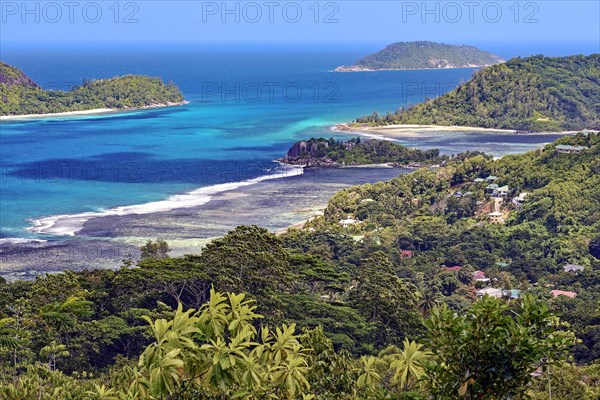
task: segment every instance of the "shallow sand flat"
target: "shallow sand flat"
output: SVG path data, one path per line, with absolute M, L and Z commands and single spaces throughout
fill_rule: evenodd
M 414 138 L 431 134 L 456 133 L 477 132 L 486 133 L 500 133 L 517 134 L 516 130 L 507 129 L 485 128 L 477 127 L 455 126 L 419 125 L 393 125 L 374 127 L 352 127 L 347 124 L 340 124 L 331 129 L 337 132 L 356 133 L 372 134 L 392 138 L 404 138 L 409 137 Z M 539 135 L 543 134 L 554 135 L 564 135 L 577 133 L 577 131 L 566 131 L 564 132 L 546 132 L 524 133 L 518 133 L 520 135 Z

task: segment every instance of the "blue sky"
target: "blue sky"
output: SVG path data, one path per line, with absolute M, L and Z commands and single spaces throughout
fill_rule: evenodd
M 368 46 L 379 47 L 395 41 L 426 40 L 448 43 L 484 46 L 501 54 L 525 55 L 542 53 L 552 55 L 600 52 L 600 1 L 411 1 L 269 1 L 162 1 L 158 0 L 136 1 L 31 1 L 27 2 L 0 0 L 0 45 L 6 49 L 15 44 L 41 44 L 49 47 L 67 44 L 107 43 L 113 45 L 132 43 L 145 43 L 152 45 L 163 43 L 222 43 L 253 46 L 258 43 L 290 46 L 311 45 Z

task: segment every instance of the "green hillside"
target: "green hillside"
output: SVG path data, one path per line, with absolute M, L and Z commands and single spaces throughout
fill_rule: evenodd
M 130 75 L 93 81 L 88 81 L 70 91 L 44 90 L 17 68 L 4 63 L 0 63 L 0 115 L 16 115 L 53 113 L 88 110 L 101 108 L 124 109 L 138 108 L 146 106 L 163 105 L 182 102 L 183 96 L 177 87 L 172 83 L 164 84 L 160 78 Z
M 491 66 L 476 73 L 473 78 L 447 94 L 386 116 L 375 114 L 359 118 L 355 122 L 372 125 L 403 124 L 449 125 L 510 129 L 525 131 L 555 131 L 593 129 L 600 129 L 600 55 L 595 54 L 588 56 L 550 57 L 538 56 L 526 58 L 515 58 L 503 64 Z
M 399 42 L 388 45 L 382 50 L 358 60 L 353 66 L 339 67 L 338 71 L 382 70 L 389 69 L 403 70 L 408 69 L 429 69 L 475 67 L 487 66 L 503 62 L 501 58 L 489 52 L 478 49 L 472 46 L 460 45 L 452 45 L 423 41 L 415 41 L 413 42 Z

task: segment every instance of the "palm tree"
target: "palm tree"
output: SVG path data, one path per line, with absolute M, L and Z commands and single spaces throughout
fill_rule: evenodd
M 407 338 L 403 342 L 404 348 L 398 355 L 398 359 L 390 364 L 390 367 L 395 369 L 395 373 L 393 378 L 394 382 L 399 383 L 401 387 L 405 389 L 412 383 L 418 380 L 425 375 L 425 363 L 432 353 L 428 351 L 421 350 L 423 345 L 413 341 L 409 342 Z
M 4 349 L 14 350 L 18 349 L 21 345 L 21 343 L 16 336 L 14 329 L 8 327 L 14 322 L 14 318 L 2 318 L 0 321 L 0 348 L 6 348 Z
M 55 303 L 47 305 L 41 308 L 40 312 L 42 320 L 55 324 L 59 329 L 61 328 L 65 330 L 72 327 L 76 321 L 76 317 L 89 316 L 93 314 L 92 307 L 93 307 L 93 303 L 84 299 L 81 297 L 71 296 L 62 303 Z
M 360 374 L 358 378 L 356 383 L 359 388 L 365 388 L 368 390 L 374 389 L 381 380 L 381 377 L 377 371 L 375 364 L 377 360 L 376 357 L 370 356 L 361 356 L 360 361 L 360 367 L 356 369 Z
M 439 292 L 435 289 L 430 287 L 426 287 L 421 289 L 418 293 L 419 299 L 418 307 L 423 316 L 426 317 L 430 314 L 428 313 L 439 304 Z

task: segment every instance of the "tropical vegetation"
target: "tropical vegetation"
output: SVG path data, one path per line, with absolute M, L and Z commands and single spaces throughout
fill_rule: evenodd
M 129 75 L 107 79 L 86 81 L 68 91 L 54 90 L 45 90 L 34 82 L 21 71 L 10 65 L 0 62 L 0 115 L 15 115 L 38 114 L 78 111 L 107 108 L 114 109 L 128 109 L 170 104 L 183 102 L 183 97 L 180 91 L 173 83 L 165 84 L 161 79 L 142 76 Z
M 403 70 L 408 69 L 456 68 L 488 66 L 502 62 L 501 58 L 491 53 L 472 46 L 460 45 L 453 45 L 424 41 L 415 41 L 411 42 L 399 42 L 388 45 L 384 49 L 360 59 L 351 67 L 341 67 L 341 69 L 346 68 L 359 70 L 363 69 L 368 70 L 395 69 Z
M 86 270 L 0 284 L 0 398 L 15 399 L 403 399 L 547 399 L 552 398 L 595 400 L 600 394 L 600 262 L 598 250 L 600 231 L 600 135 L 591 133 L 565 137 L 536 151 L 497 159 L 478 153 L 463 154 L 385 182 L 358 186 L 341 191 L 330 200 L 323 217 L 308 222 L 305 227 L 279 236 L 255 226 L 241 226 L 212 242 L 195 255 L 168 257 L 168 244 L 159 239 L 143 244 L 143 260 L 124 260 L 120 270 Z M 510 187 L 499 207 L 505 223 L 491 223 L 487 218 L 498 197 L 487 188 L 486 178 Z M 573 154 L 557 152 L 556 145 L 582 146 Z M 500 289 L 497 298 L 475 293 L 485 287 Z M 578 272 L 565 272 L 566 263 L 583 267 Z M 575 297 L 553 294 L 553 290 L 575 293 Z M 521 204 L 510 201 L 527 192 Z M 475 277 L 485 273 L 487 282 Z
M 355 123 L 371 125 L 413 124 L 480 127 L 489 128 L 512 129 L 522 131 L 570 131 L 588 129 L 600 130 L 600 54 L 595 54 L 588 56 L 551 57 L 539 56 L 512 59 L 504 63 L 485 68 L 475 73 L 472 79 L 453 90 L 441 96 L 410 107 L 383 116 L 376 113 L 356 119 Z

